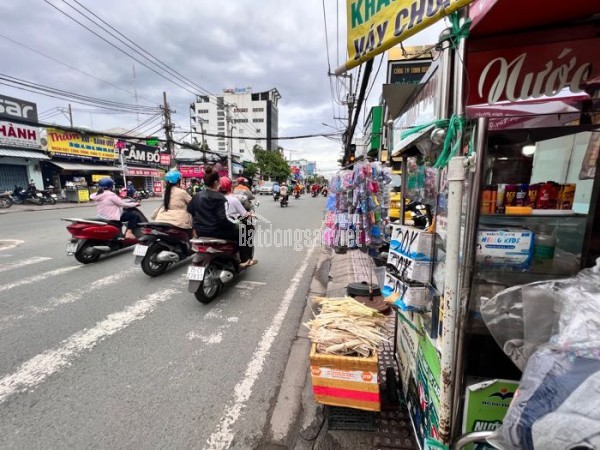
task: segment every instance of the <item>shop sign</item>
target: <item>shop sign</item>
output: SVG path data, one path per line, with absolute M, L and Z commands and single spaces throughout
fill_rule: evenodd
M 163 182 L 161 181 L 154 181 L 153 184 L 153 191 L 158 194 L 161 194 L 163 191 Z
M 128 176 L 132 176 L 155 177 L 161 177 L 163 174 L 163 172 L 156 169 L 148 169 L 132 168 L 128 168 L 126 171 L 126 175 Z
M 92 174 L 91 176 L 92 182 L 98 182 L 100 179 L 105 178 L 108 176 L 105 174 Z
M 204 170 L 203 166 L 199 165 L 182 165 L 178 167 L 183 178 L 201 178 L 204 174 Z
M 159 148 L 151 147 L 143 144 L 120 141 L 116 144 L 123 155 L 125 161 L 129 163 L 142 164 L 160 164 L 160 159 L 161 157 Z
M 16 118 L 30 120 L 36 122 L 38 121 L 37 104 L 23 100 L 10 97 L 4 95 L 0 95 L 0 118 L 5 118 L 9 120 Z
M 9 146 L 23 148 L 40 149 L 40 137 L 38 129 L 30 126 L 11 123 L 10 122 L 0 121 L 0 146 Z
M 48 127 L 47 131 L 48 151 L 53 155 L 71 157 L 78 157 L 84 159 L 118 160 L 118 154 L 115 150 L 115 139 L 103 136 L 94 136 L 82 135 L 78 133 L 64 131 Z
M 171 162 L 171 155 L 161 153 L 160 156 L 160 165 L 166 166 L 170 166 Z
M 469 4 L 473 0 L 347 0 L 347 23 L 348 35 L 347 44 L 349 57 L 344 69 L 349 70 L 385 51 L 431 25 L 449 14 Z
M 388 84 L 416 84 L 420 83 L 423 77 L 427 72 L 431 64 L 431 60 L 421 60 L 417 61 L 393 61 L 388 64 Z
M 600 77 L 600 67 L 597 49 L 600 45 L 600 37 L 570 41 L 547 43 L 538 43 L 524 47 L 496 48 L 470 52 L 468 58 L 468 74 L 471 81 L 467 105 L 492 105 L 502 102 L 518 102 L 526 100 L 557 98 L 563 98 L 584 92 L 587 83 L 596 80 Z

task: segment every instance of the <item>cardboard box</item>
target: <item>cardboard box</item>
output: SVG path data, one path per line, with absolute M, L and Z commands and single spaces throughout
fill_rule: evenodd
M 476 252 L 476 260 L 481 266 L 488 267 L 505 267 L 517 270 L 526 270 L 530 268 L 533 256 L 534 232 L 530 230 L 521 228 L 485 229 L 480 228 L 477 235 Z
M 497 429 L 501 425 L 505 415 L 519 385 L 518 381 L 496 379 L 483 381 L 471 379 L 466 389 L 462 429 L 463 434 L 475 431 L 492 431 Z M 479 450 L 495 448 L 484 443 L 480 443 L 465 448 Z
M 420 229 L 404 225 L 392 225 L 392 230 L 390 242 L 390 249 L 402 255 L 418 261 L 432 261 L 433 255 L 433 246 L 435 237 L 435 233 L 430 233 Z
M 412 283 L 404 281 L 398 277 L 388 272 L 385 276 L 384 286 L 382 292 L 385 297 L 393 296 L 398 298 L 394 302 L 398 307 L 405 311 L 414 311 L 421 312 L 430 311 L 433 297 L 433 292 L 431 287 L 418 283 Z
M 330 355 L 317 353 L 315 344 L 313 344 L 310 353 L 311 375 L 315 401 L 322 404 L 372 411 L 381 411 L 381 403 L 378 379 L 378 355 L 367 358 Z
M 395 269 L 398 277 L 407 280 L 427 284 L 431 282 L 431 276 L 432 262 L 428 261 L 416 260 L 390 249 L 387 263 Z

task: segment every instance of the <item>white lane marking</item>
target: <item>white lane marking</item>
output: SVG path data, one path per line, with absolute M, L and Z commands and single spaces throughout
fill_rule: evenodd
M 45 273 L 20 280 L 13 283 L 7 284 L 0 286 L 0 292 L 1 292 L 20 286 L 37 282 L 41 281 L 48 278 L 66 273 L 84 266 L 72 266 L 50 271 Z
M 6 264 L 0 264 L 0 273 L 5 271 L 22 267 L 33 264 L 53 259 L 49 257 L 33 257 L 18 262 Z
M 227 322 L 232 323 L 237 323 L 239 321 L 239 317 L 232 316 L 232 317 L 227 318 Z
M 175 288 L 168 288 L 144 298 L 122 311 L 111 314 L 91 328 L 80 331 L 63 341 L 57 348 L 41 353 L 22 364 L 17 371 L 0 379 L 0 403 L 4 402 L 11 395 L 32 390 L 48 377 L 69 365 L 86 350 L 90 350 L 104 339 L 122 330 L 134 322 L 143 318 L 154 310 L 156 306 L 178 292 Z
M 204 343 L 210 345 L 221 343 L 223 339 L 223 333 L 219 331 L 211 334 L 207 336 L 201 335 L 192 331 L 192 332 L 188 333 L 187 338 L 190 340 L 200 340 Z
M 19 245 L 24 243 L 24 241 L 20 240 L 0 240 L 0 251 L 11 249 L 18 246 Z
M 269 328 L 264 332 L 258 345 L 253 353 L 254 357 L 249 363 L 245 372 L 244 377 L 235 387 L 233 404 L 228 404 L 225 409 L 227 412 L 220 422 L 218 429 L 209 438 L 204 448 L 208 450 L 225 449 L 231 445 L 234 437 L 232 430 L 233 425 L 239 419 L 240 415 L 251 395 L 253 386 L 261 373 L 266 359 L 272 345 L 280 330 L 292 300 L 296 292 L 300 282 L 307 268 L 315 247 L 311 247 L 285 293 L 279 308 Z

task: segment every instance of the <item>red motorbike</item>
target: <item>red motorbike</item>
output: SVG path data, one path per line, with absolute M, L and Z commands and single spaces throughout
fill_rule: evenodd
M 133 253 L 135 257 L 134 264 L 141 264 L 142 271 L 147 275 L 153 277 L 157 276 L 165 272 L 170 265 L 190 257 L 193 253 L 190 242 L 190 230 L 180 228 L 168 223 L 154 222 L 140 223 L 142 236 L 139 239 Z
M 72 237 L 67 244 L 66 249 L 66 254 L 70 256 L 74 255 L 77 261 L 86 264 L 96 262 L 100 257 L 134 245 L 138 242 L 138 238 L 142 235 L 139 224 L 132 230 L 137 239 L 125 239 L 123 231 L 124 225 L 119 221 L 113 221 L 95 218 L 93 219 L 71 218 L 61 219 L 72 223 L 66 227 Z M 140 222 L 148 222 L 143 213 L 138 208 L 129 208 L 128 210 L 134 212 L 139 218 Z
M 187 275 L 188 281 L 188 291 L 194 294 L 196 299 L 203 304 L 208 304 L 215 298 L 224 285 L 230 282 L 246 268 L 241 266 L 238 252 L 236 246 L 239 242 L 207 237 L 199 237 L 190 241 L 194 252 L 196 252 L 188 269 Z M 244 223 L 252 225 L 251 218 Z M 254 251 L 252 246 L 252 258 Z

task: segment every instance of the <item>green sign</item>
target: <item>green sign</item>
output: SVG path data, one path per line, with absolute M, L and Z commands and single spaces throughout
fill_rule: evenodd
M 159 145 L 158 138 L 156 137 L 146 138 L 146 145 L 153 147 L 157 147 Z
M 466 388 L 465 405 L 463 419 L 463 433 L 467 433 L 475 431 L 494 431 L 501 425 L 505 415 L 519 385 L 516 381 L 494 379 L 471 384 Z M 476 450 L 493 449 L 494 447 L 481 443 L 466 448 Z

